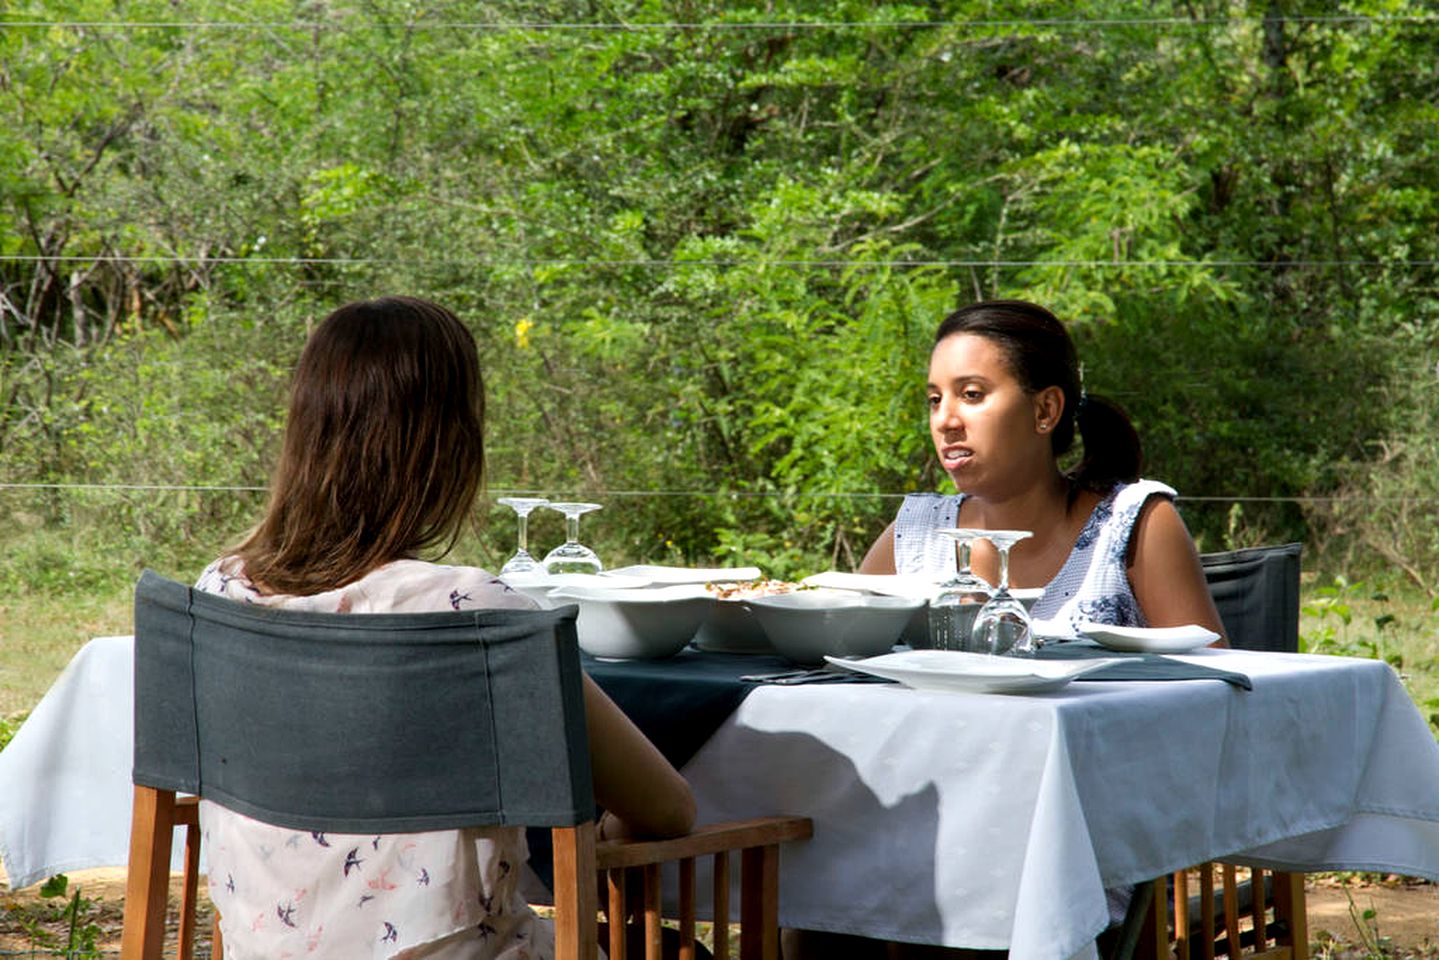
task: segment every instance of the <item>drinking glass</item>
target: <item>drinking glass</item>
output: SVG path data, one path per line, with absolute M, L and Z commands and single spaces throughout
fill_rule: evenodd
M 972 636 L 979 652 L 987 652 L 994 655 L 1033 656 L 1036 649 L 1029 615 L 1022 602 L 1010 593 L 1008 587 L 1009 552 L 1014 544 L 1033 535 L 1030 531 L 983 530 L 979 534 L 993 544 L 999 555 L 999 583 L 990 599 L 978 613 L 972 629 Z
M 572 502 L 546 504 L 549 508 L 564 513 L 566 520 L 566 541 L 550 551 L 543 560 L 544 567 L 550 574 L 567 573 L 583 573 L 598 574 L 603 568 L 600 560 L 594 551 L 580 543 L 578 539 L 579 517 L 583 514 L 601 508 L 601 504 Z
M 970 555 L 973 541 L 985 535 L 985 531 L 971 528 L 940 528 L 936 532 L 954 540 L 958 546 L 959 558 L 958 570 L 955 576 L 940 585 L 929 606 L 929 625 L 931 644 L 934 649 L 973 651 L 977 649 L 972 643 L 972 626 L 979 611 L 991 596 L 990 585 L 970 570 Z
M 501 576 L 542 571 L 541 564 L 527 551 L 527 517 L 535 509 L 549 504 L 548 499 L 541 498 L 505 497 L 498 499 L 498 503 L 508 506 L 514 510 L 517 515 L 518 548 L 516 553 L 506 561 L 500 571 Z

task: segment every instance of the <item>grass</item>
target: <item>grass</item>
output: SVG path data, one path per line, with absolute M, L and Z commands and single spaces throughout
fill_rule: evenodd
M 8 594 L 0 604 L 0 719 L 31 710 L 77 651 L 92 637 L 132 632 L 131 587 L 108 590 L 87 590 L 68 595 L 54 596 L 30 593 Z
M 1430 598 L 1411 586 L 1377 581 L 1352 581 L 1338 575 L 1330 578 L 1308 577 L 1303 587 L 1301 602 L 1301 649 L 1311 652 L 1381 659 L 1391 664 L 1398 672 L 1412 699 L 1435 731 L 1439 731 L 1439 611 L 1439 599 Z

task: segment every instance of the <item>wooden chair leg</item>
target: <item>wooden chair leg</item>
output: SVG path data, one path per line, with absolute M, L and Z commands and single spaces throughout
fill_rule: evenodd
M 121 948 L 121 960 L 160 960 L 164 941 L 173 829 L 175 824 L 175 796 L 174 792 L 136 785 L 134 789 L 131 834 Z
M 1223 897 L 1227 955 L 1233 960 L 1240 957 L 1242 948 L 1239 927 L 1239 907 L 1237 886 L 1236 867 L 1232 864 L 1225 863 L 1221 865 L 1223 889 Z
M 1263 951 L 1268 945 L 1269 933 L 1266 921 L 1267 909 L 1264 881 L 1264 871 L 1259 868 L 1251 868 L 1251 916 L 1254 934 L 1254 947 L 1256 952 Z
M 713 957 L 717 960 L 729 960 L 729 921 L 730 917 L 729 904 L 730 885 L 729 876 L 729 856 L 726 851 L 713 855 L 713 898 L 714 902 Z
M 778 960 L 778 848 L 775 844 L 743 850 L 741 857 L 741 913 L 740 954 L 741 960 Z
M 1276 922 L 1283 921 L 1288 931 L 1277 941 L 1290 948 L 1293 960 L 1308 960 L 1307 915 L 1304 888 L 1304 874 L 1276 871 L 1273 875 L 1273 884 Z
M 643 869 L 643 925 L 645 949 L 645 960 L 662 960 L 662 916 L 660 874 L 660 864 L 648 864 Z
M 201 835 L 198 818 L 198 806 L 196 798 L 188 797 L 176 801 L 177 822 L 183 822 L 185 826 L 185 850 L 176 953 L 177 960 L 193 960 L 196 937 L 196 916 L 198 904 L 198 882 Z
M 1134 960 L 1168 960 L 1169 953 L 1168 918 L 1169 910 L 1167 884 L 1166 878 L 1162 877 L 1152 881 L 1151 902 L 1144 914 L 1144 920 L 1134 947 Z
M 1201 924 L 1200 940 L 1202 947 L 1201 960 L 1215 960 L 1215 941 L 1217 936 L 1216 923 L 1216 912 L 1214 906 L 1214 866 L 1212 862 L 1206 861 L 1200 868 Z
M 678 960 L 695 960 L 696 952 L 695 944 L 696 926 L 695 891 L 695 862 L 693 858 L 685 858 L 678 861 L 679 875 L 679 929 L 680 941 L 678 955 Z
M 552 834 L 554 874 L 555 940 L 557 960 L 598 960 L 597 930 L 598 893 L 594 880 L 596 873 L 594 822 L 588 822 L 577 826 L 553 828 Z
M 626 926 L 629 914 L 627 899 L 627 872 L 623 867 L 606 871 L 607 901 L 606 907 L 608 935 L 607 949 L 609 960 L 626 960 L 627 954 Z
M 1175 957 L 1179 960 L 1190 960 L 1191 954 L 1192 936 L 1189 927 L 1189 875 L 1187 870 L 1179 870 L 1172 875 L 1173 893 L 1172 901 Z M 1166 892 L 1161 885 L 1156 887 L 1156 897 L 1163 896 Z
M 211 940 L 211 960 L 223 960 L 223 939 L 220 927 L 220 916 L 218 912 L 215 912 L 212 919 Z

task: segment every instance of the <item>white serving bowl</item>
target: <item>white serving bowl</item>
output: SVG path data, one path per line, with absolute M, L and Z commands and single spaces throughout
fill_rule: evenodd
M 592 656 L 618 659 L 651 659 L 673 656 L 687 645 L 712 609 L 716 599 L 701 586 L 683 585 L 651 589 L 616 588 L 582 585 L 556 587 L 545 598 L 552 607 L 572 603 L 578 604 L 577 636 L 580 647 Z
M 867 657 L 889 652 L 898 640 L 907 622 L 925 603 L 917 599 L 814 590 L 752 599 L 747 602 L 775 650 L 782 656 L 801 664 L 820 664 L 826 655 L 841 657 Z

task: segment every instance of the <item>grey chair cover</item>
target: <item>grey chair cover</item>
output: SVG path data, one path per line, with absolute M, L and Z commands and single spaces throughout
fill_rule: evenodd
M 137 586 L 135 604 L 135 748 L 133 778 L 137 784 L 201 795 L 237 812 L 284 827 L 351 833 L 394 833 L 494 825 L 573 826 L 595 817 L 573 606 L 547 611 L 494 610 L 413 614 L 323 614 L 269 609 L 213 596 L 145 571 Z
M 1201 554 L 1201 562 L 1210 591 L 1225 627 L 1230 645 L 1242 649 L 1297 653 L 1299 634 L 1300 543 L 1289 544 Z

